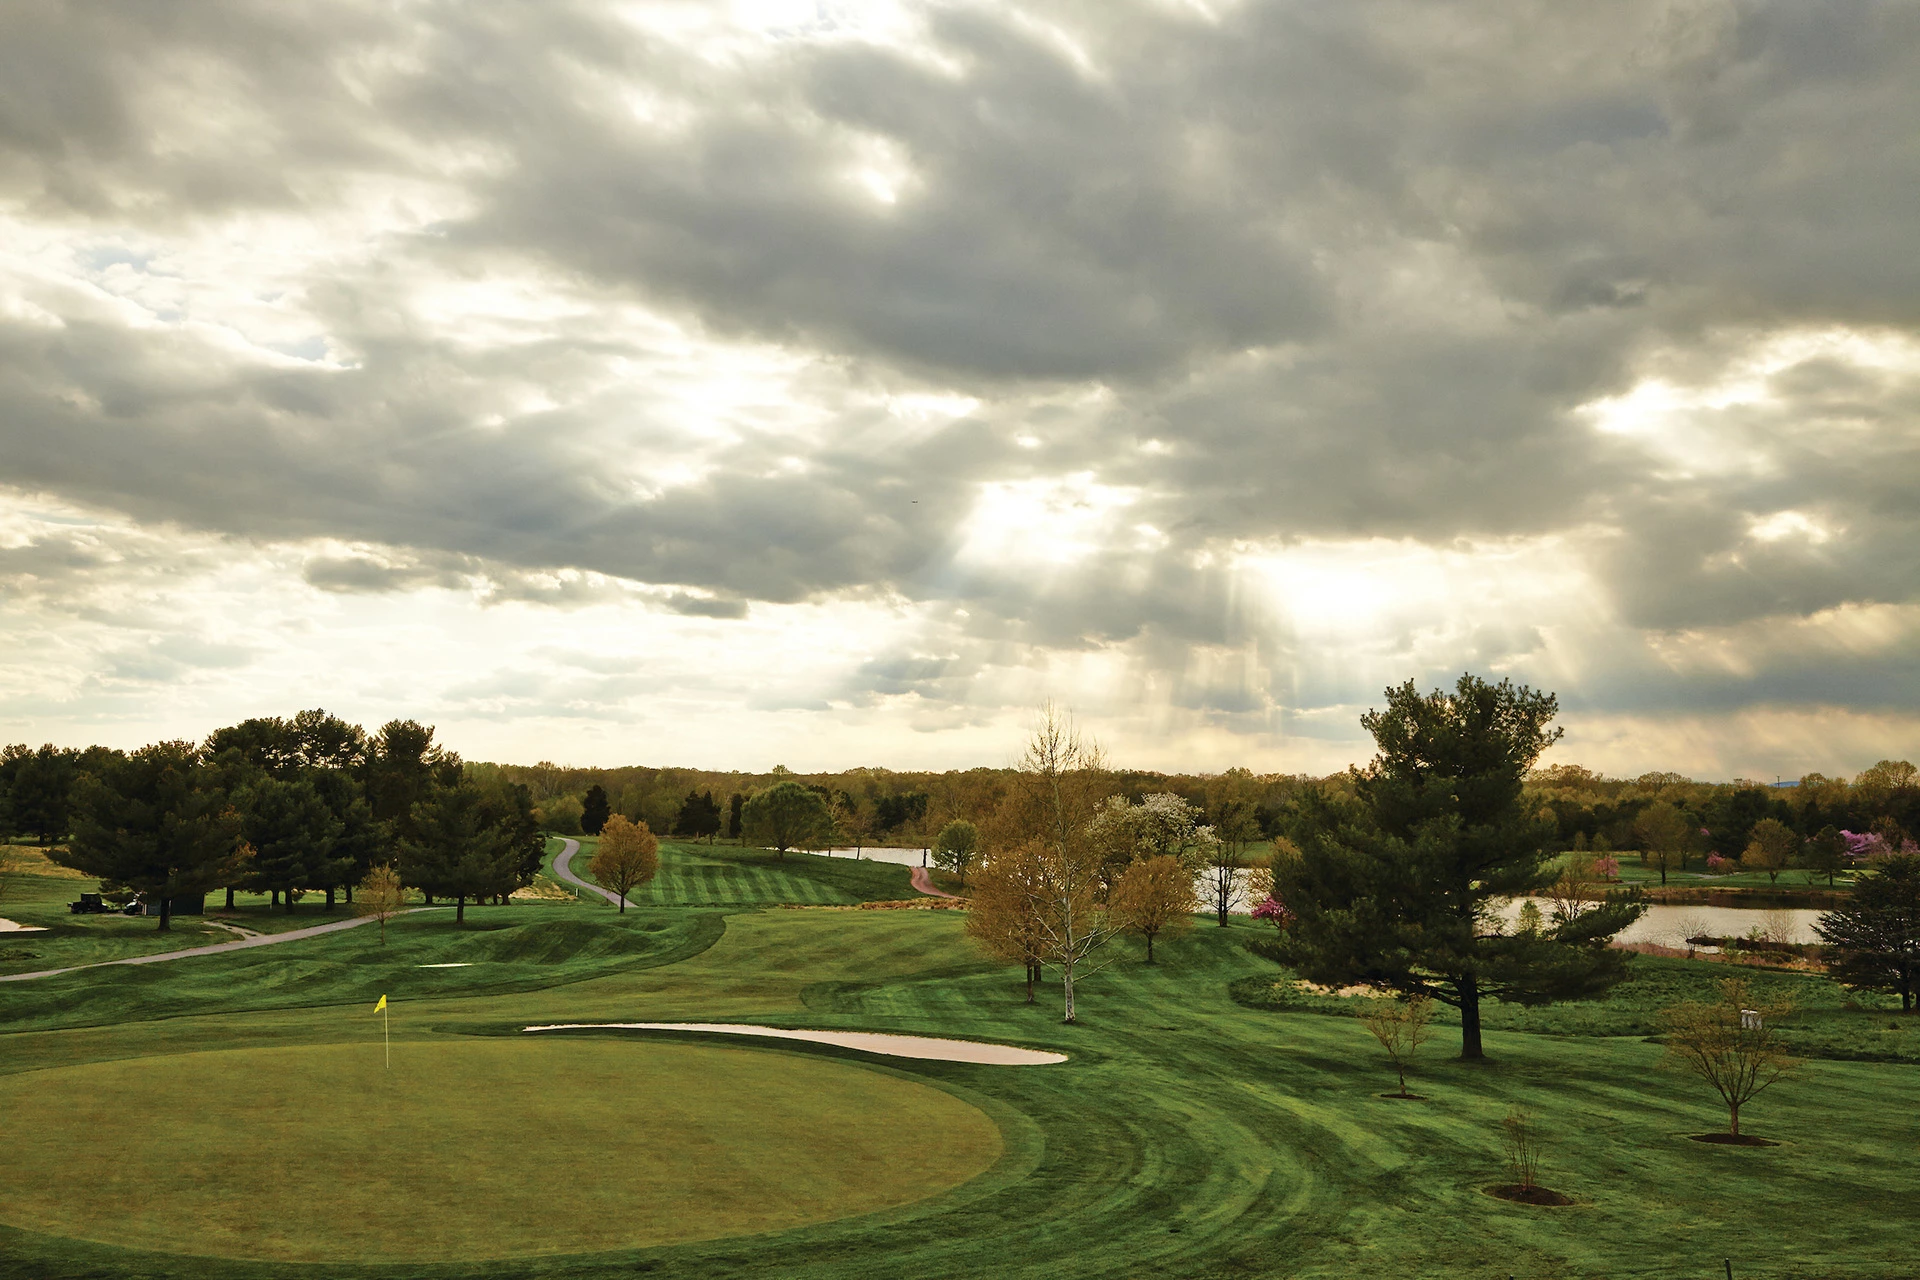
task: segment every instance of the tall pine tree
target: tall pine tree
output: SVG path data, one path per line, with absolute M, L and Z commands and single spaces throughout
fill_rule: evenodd
M 1911 1012 L 1920 978 L 1920 856 L 1902 855 L 1885 860 L 1874 873 L 1860 876 L 1845 907 L 1821 915 L 1814 928 L 1829 948 L 1828 975 L 1851 989 L 1880 991 L 1900 995 L 1903 1012 Z
M 1521 801 L 1524 776 L 1561 731 L 1548 727 L 1558 710 L 1553 695 L 1463 675 L 1452 691 L 1419 695 L 1412 681 L 1386 692 L 1388 707 L 1362 718 L 1379 751 L 1365 770 L 1351 770 L 1343 786 L 1313 792 L 1293 810 L 1289 833 L 1301 854 L 1274 867 L 1275 893 L 1295 917 L 1276 942 L 1260 949 L 1310 980 L 1337 986 L 1365 983 L 1438 999 L 1461 1012 L 1463 1059 L 1483 1058 L 1480 1007 L 1486 997 L 1532 1005 L 1600 995 L 1627 975 L 1628 953 L 1607 948 L 1610 939 L 1646 909 L 1630 895 L 1618 895 L 1537 932 L 1504 929 L 1497 910 L 1502 901 L 1542 891 L 1557 875 L 1546 847 L 1554 832 Z
M 54 855 L 63 864 L 99 878 L 108 891 L 131 889 L 160 904 L 159 930 L 170 930 L 173 899 L 201 895 L 236 876 L 248 852 L 241 840 L 240 820 L 193 743 L 163 741 L 107 763 L 99 772 L 82 775 L 72 790 L 72 835 L 67 851 Z
M 588 788 L 582 800 L 581 829 L 586 836 L 599 836 L 611 814 L 611 804 L 603 786 L 596 783 Z

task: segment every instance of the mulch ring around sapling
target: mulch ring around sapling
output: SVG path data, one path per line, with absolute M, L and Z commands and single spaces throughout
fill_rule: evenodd
M 1564 1207 L 1576 1204 L 1572 1198 L 1552 1189 L 1536 1185 L 1502 1184 L 1482 1188 L 1485 1194 L 1510 1202 L 1545 1207 Z
M 1685 1135 L 1692 1141 L 1716 1145 L 1751 1147 L 1770 1147 L 1782 1145 L 1778 1142 L 1748 1134 L 1735 1135 L 1723 1132 Z
M 1427 1100 L 1426 1096 L 1412 1093 L 1386 1092 L 1378 1095 L 1379 1097 L 1392 1100 L 1421 1101 Z

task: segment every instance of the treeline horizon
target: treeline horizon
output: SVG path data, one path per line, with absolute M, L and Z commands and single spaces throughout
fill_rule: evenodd
M 941 770 L 900 770 L 874 765 L 836 770 L 718 770 L 676 766 L 573 766 L 464 760 L 434 742 L 434 727 L 397 719 L 371 734 L 316 709 L 284 721 L 265 716 L 213 731 L 200 743 L 176 743 L 211 764 L 241 746 L 250 771 L 286 774 L 260 739 L 269 725 L 328 724 L 365 756 L 334 771 L 350 775 L 391 830 L 410 825 L 409 806 L 422 796 L 407 786 L 382 803 L 373 796 L 392 769 L 416 779 L 432 774 L 488 793 L 492 808 L 517 810 L 508 825 L 573 836 L 597 830 L 598 802 L 664 837 L 739 837 L 740 801 L 782 780 L 796 781 L 838 801 L 847 819 L 840 831 L 846 843 L 925 845 L 950 820 L 979 821 L 999 808 L 1019 770 L 1013 765 Z M 1805 839 L 1830 829 L 1871 835 L 1897 849 L 1920 833 L 1920 778 L 1905 760 L 1884 760 L 1850 778 L 1811 773 L 1787 787 L 1752 780 L 1702 781 L 1668 770 L 1614 778 L 1571 763 L 1532 769 L 1524 782 L 1530 806 L 1553 819 L 1557 848 L 1597 852 L 1640 848 L 1649 809 L 1685 821 L 1694 853 L 1740 855 L 1757 824 L 1772 819 Z M 1244 844 L 1279 836 L 1288 807 L 1310 790 L 1349 787 L 1352 774 L 1263 773 L 1239 766 L 1216 772 L 1177 772 L 1108 767 L 1112 791 L 1138 801 L 1152 794 L 1175 794 L 1201 813 L 1224 840 Z M 0 835 L 28 835 L 45 846 L 66 837 L 74 783 L 136 754 L 99 746 L 80 749 L 20 744 L 0 748 Z M 379 750 L 389 733 L 398 733 L 399 755 Z M 351 805 L 336 799 L 335 816 L 348 821 Z
M 1755 780 L 1701 781 L 1672 771 L 1651 771 L 1632 778 L 1611 777 L 1570 763 L 1530 770 L 1524 789 L 1536 812 L 1550 809 L 1559 849 L 1600 852 L 1639 849 L 1649 809 L 1671 810 L 1689 824 L 1691 853 L 1741 855 L 1759 822 L 1774 820 L 1805 839 L 1830 829 L 1876 836 L 1890 849 L 1920 837 L 1920 770 L 1906 760 L 1883 760 L 1849 778 L 1812 772 L 1788 787 Z M 777 765 L 766 772 L 647 766 L 562 766 L 544 760 L 531 766 L 486 761 L 468 767 L 526 787 L 553 831 L 563 834 L 573 808 L 596 785 L 604 792 L 610 809 L 663 835 L 700 833 L 674 830 L 689 799 L 713 796 L 724 814 L 729 795 L 748 796 L 781 780 L 793 780 L 845 801 L 857 824 L 847 834 L 858 839 L 899 832 L 924 845 L 949 820 L 979 821 L 998 806 L 1019 769 L 1012 765 L 936 771 L 864 766 L 842 770 L 794 771 Z M 1243 842 L 1279 836 L 1286 807 L 1311 788 L 1346 788 L 1352 772 L 1258 774 L 1241 766 L 1218 772 L 1176 773 L 1109 767 L 1115 792 L 1137 802 L 1152 794 L 1175 794 L 1203 813 L 1224 839 Z M 925 795 L 924 812 L 899 823 L 885 822 L 885 802 Z

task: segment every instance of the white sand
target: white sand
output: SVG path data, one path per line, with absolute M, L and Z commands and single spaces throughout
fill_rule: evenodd
M 0 918 L 0 933 L 25 932 L 35 932 L 46 931 L 44 926 L 27 926 L 8 919 Z
M 672 1023 L 638 1022 L 632 1023 L 562 1024 L 525 1027 L 528 1032 L 574 1029 L 678 1030 L 795 1040 L 837 1045 L 889 1056 L 995 1065 L 1046 1065 L 1067 1061 L 1066 1055 L 983 1042 L 883 1033 L 821 1030 L 803 1030 L 739 1024 Z

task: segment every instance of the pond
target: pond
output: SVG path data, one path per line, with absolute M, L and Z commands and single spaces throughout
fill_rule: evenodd
M 839 847 L 823 851 L 827 856 L 853 858 L 917 867 L 931 864 L 930 854 L 921 847 L 864 847 L 858 850 L 850 847 Z
M 1686 936 L 1745 936 L 1756 926 L 1778 942 L 1818 943 L 1812 924 L 1824 913 L 1813 909 L 1774 909 L 1684 905 L 1652 905 L 1641 919 L 1619 936 L 1621 941 L 1650 943 L 1684 948 Z M 922 866 L 922 848 L 867 847 L 859 851 L 858 857 L 910 866 Z M 1236 914 L 1245 914 L 1253 906 L 1245 892 L 1246 872 L 1238 872 L 1231 910 Z M 1212 898 L 1211 877 L 1204 874 L 1197 879 L 1204 914 L 1209 914 Z M 1509 921 L 1518 915 L 1520 903 L 1510 903 L 1504 914 Z M 833 856 L 856 857 L 852 848 L 832 850 Z M 1544 914 L 1550 904 L 1539 902 Z
M 736 1024 L 632 1022 L 540 1025 L 522 1028 L 527 1032 L 590 1029 L 610 1029 L 687 1031 L 805 1041 L 852 1048 L 883 1055 L 930 1060 L 999 1065 L 1048 1065 L 1067 1061 L 1066 1055 L 992 1043 L 886 1033 L 774 1028 L 769 1026 Z
M 1793 943 L 1816 943 L 1820 941 L 1812 926 L 1824 912 L 1810 909 L 1771 909 L 1676 905 L 1652 905 L 1640 919 L 1619 935 L 1618 941 L 1650 943 L 1684 949 L 1687 937 L 1700 935 L 1745 937 L 1756 927 L 1770 940 Z M 1510 921 L 1518 916 L 1522 904 L 1517 901 L 1510 903 L 1503 914 Z M 1550 914 L 1550 903 L 1537 902 L 1543 914 Z

